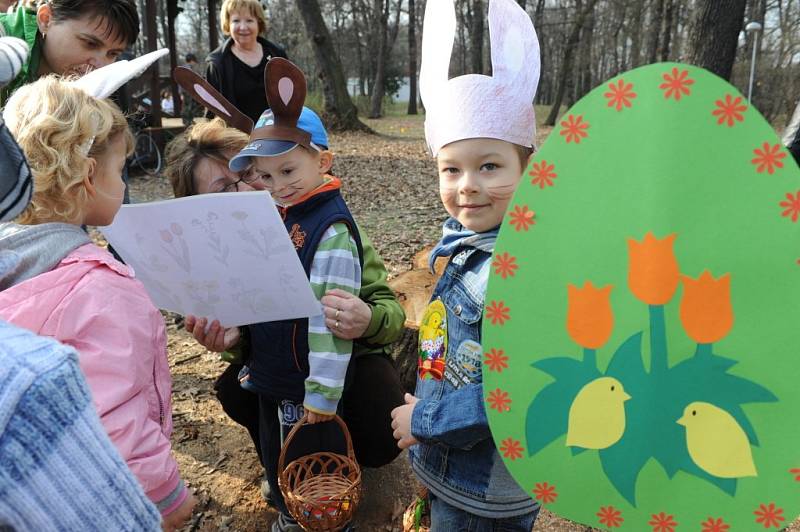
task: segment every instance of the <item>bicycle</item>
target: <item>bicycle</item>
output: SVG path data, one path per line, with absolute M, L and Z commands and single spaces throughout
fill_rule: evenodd
M 129 163 L 131 167 L 136 167 L 148 175 L 153 176 L 158 175 L 162 167 L 162 155 L 157 143 L 153 137 L 151 128 L 147 127 L 144 120 L 135 119 L 131 119 L 131 127 L 134 133 L 134 151 L 130 158 Z

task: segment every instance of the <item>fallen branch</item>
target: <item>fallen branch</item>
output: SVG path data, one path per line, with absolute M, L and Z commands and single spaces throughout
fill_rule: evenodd
M 178 360 L 174 363 L 175 365 L 182 364 L 191 360 L 197 359 L 197 358 L 201 357 L 203 353 L 199 353 L 191 355 L 190 355 L 182 359 Z

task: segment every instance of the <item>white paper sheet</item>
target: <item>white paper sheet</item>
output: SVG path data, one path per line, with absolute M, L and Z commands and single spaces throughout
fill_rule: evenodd
M 225 327 L 285 319 L 307 317 L 320 314 L 322 309 L 311 289 L 310 284 L 271 197 L 265 191 L 210 194 L 149 203 L 122 206 L 111 226 L 99 228 L 126 263 L 134 268 L 137 277 L 144 285 L 157 307 L 174 312 L 218 319 Z

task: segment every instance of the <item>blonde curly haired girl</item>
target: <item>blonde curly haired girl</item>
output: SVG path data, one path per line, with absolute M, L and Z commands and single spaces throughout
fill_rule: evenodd
M 75 348 L 104 428 L 147 494 L 162 513 L 164 530 L 176 530 L 190 515 L 195 502 L 180 477 L 176 461 L 171 452 L 171 384 L 166 347 L 166 333 L 163 319 L 131 269 L 91 242 L 80 225 L 110 225 L 121 206 L 124 190 L 121 173 L 133 143 L 123 113 L 111 102 L 94 98 L 68 82 L 47 76 L 18 90 L 7 104 L 3 117 L 27 157 L 34 181 L 33 203 L 12 223 L 0 224 L 0 248 L 5 253 L 0 259 L 14 263 L 0 278 L 0 318 L 44 336 L 52 337 Z
M 121 204 L 124 185 L 119 177 L 126 157 L 132 151 L 133 139 L 123 114 L 112 102 L 91 97 L 81 90 L 61 81 L 54 76 L 49 76 L 33 84 L 22 87 L 11 98 L 4 113 L 7 124 L 25 153 L 33 172 L 35 189 L 32 203 L 18 219 L 19 223 L 29 225 L 51 222 L 62 222 L 76 224 L 109 225 Z

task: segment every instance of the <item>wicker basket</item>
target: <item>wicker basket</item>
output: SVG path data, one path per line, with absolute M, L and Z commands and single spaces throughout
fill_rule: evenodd
M 352 519 L 361 497 L 361 469 L 356 461 L 350 434 L 343 420 L 338 416 L 333 417 L 341 428 L 346 439 L 347 456 L 329 452 L 317 452 L 297 459 L 285 466 L 286 452 L 296 433 L 307 422 L 307 413 L 293 427 L 286 439 L 279 457 L 279 486 L 284 497 L 288 511 L 304 530 L 316 532 L 329 531 L 341 531 Z
M 427 490 L 423 488 L 416 499 L 408 506 L 403 515 L 403 532 L 430 532 L 431 521 L 430 516 L 430 501 Z

